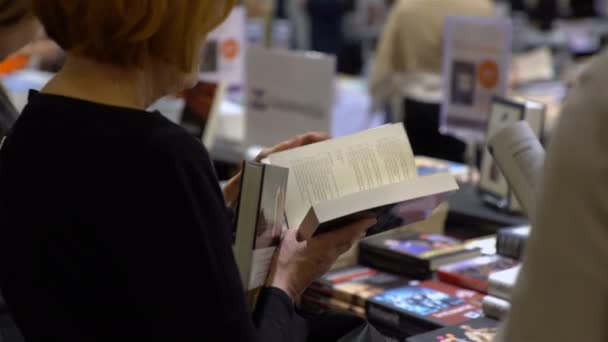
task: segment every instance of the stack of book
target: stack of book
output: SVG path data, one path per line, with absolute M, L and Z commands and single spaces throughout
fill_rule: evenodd
M 438 234 L 422 234 L 396 231 L 392 233 L 369 238 L 362 241 L 360 245 L 359 263 L 389 272 L 403 275 L 417 279 L 429 279 L 440 266 L 455 262 L 469 259 L 479 256 L 482 251 L 478 248 L 470 248 L 462 241 Z
M 361 242 L 359 256 L 361 265 L 331 272 L 315 282 L 303 296 L 303 306 L 313 307 L 319 310 L 346 310 L 368 319 L 379 331 L 399 341 L 418 342 L 444 340 L 449 337 L 455 340 L 476 341 L 483 336 L 493 336 L 499 321 L 504 318 L 510 308 L 509 300 L 522 263 L 512 256 L 522 256 L 525 244 L 525 234 L 521 234 L 522 228 L 502 229 L 497 236 L 491 236 L 471 241 L 463 241 L 442 235 L 405 232 L 393 232 L 367 238 Z M 515 231 L 522 237 L 519 250 L 521 254 L 505 253 L 517 249 L 512 248 L 514 239 L 504 239 Z M 495 254 L 496 250 L 510 256 Z M 505 240 L 511 248 L 504 248 Z
M 330 272 L 313 283 L 305 292 L 302 297 L 302 308 L 309 312 L 317 313 L 329 310 L 348 311 L 362 317 L 365 317 L 365 306 L 368 299 L 389 289 L 408 285 L 411 280 L 407 278 L 387 273 L 382 272 L 376 269 L 362 266 L 354 266 L 337 270 Z

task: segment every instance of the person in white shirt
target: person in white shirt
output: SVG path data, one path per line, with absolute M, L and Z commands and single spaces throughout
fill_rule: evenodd
M 524 263 L 515 291 L 509 318 L 496 340 L 502 342 L 540 342 L 567 341 L 608 342 L 608 97 L 605 92 L 608 81 L 608 53 L 598 57 L 581 77 L 578 84 L 569 97 L 548 151 L 540 194 L 537 212 Z
M 469 16 L 491 16 L 493 12 L 492 0 L 397 0 L 393 5 L 382 33 L 371 72 L 370 81 L 370 90 L 375 106 L 386 105 L 395 95 L 399 95 L 401 85 L 397 83 L 396 76 L 421 73 L 432 73 L 437 74 L 441 72 L 443 53 L 443 34 L 445 18 L 450 15 Z

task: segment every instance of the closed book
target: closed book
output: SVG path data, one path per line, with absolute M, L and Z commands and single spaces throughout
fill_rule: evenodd
M 513 268 L 491 274 L 489 278 L 488 285 L 488 294 L 497 297 L 507 300 L 510 300 L 512 293 L 517 281 L 521 268 L 521 266 L 515 266 Z
M 386 266 L 394 265 L 400 268 L 394 271 L 399 273 L 406 272 L 411 269 L 414 275 L 422 271 L 431 272 L 437 270 L 440 266 L 477 257 L 482 253 L 477 248 L 469 249 L 460 240 L 437 234 L 410 233 L 408 232 L 395 232 L 394 234 L 390 234 L 369 238 L 362 241 L 360 245 L 360 257 L 369 262 L 375 262 L 382 263 Z M 366 254 L 373 256 L 366 258 Z
M 288 177 L 288 169 L 269 165 L 265 165 L 246 161 L 243 166 L 240 195 L 235 226 L 233 250 L 244 288 L 249 291 L 261 288 L 264 284 L 268 275 L 273 255 L 280 242 L 281 236 L 285 227 L 284 213 L 285 195 Z
M 313 283 L 310 288 L 315 291 L 340 300 L 345 302 L 364 307 L 368 298 L 381 293 L 389 289 L 409 285 L 410 279 L 403 277 L 383 272 L 376 269 L 362 266 L 354 266 L 330 272 Z
M 488 283 L 490 275 L 500 271 L 512 268 L 520 264 L 516 260 L 496 255 L 492 256 L 480 256 L 476 258 L 440 267 L 437 273 L 439 279 L 444 282 L 471 289 L 483 293 L 487 293 L 488 289 Z
M 455 324 L 460 324 L 472 319 L 480 317 L 482 313 L 481 306 L 482 294 L 476 292 L 436 281 L 428 281 L 413 285 L 390 290 L 369 299 L 367 306 L 367 314 L 370 321 L 394 328 L 412 335 L 419 334 Z
M 502 320 L 506 317 L 510 310 L 510 304 L 508 301 L 492 296 L 487 296 L 483 298 L 482 304 L 482 308 L 484 313 L 487 317 L 490 317 L 498 320 Z
M 524 227 L 507 228 L 501 229 L 497 235 L 497 253 L 504 256 L 516 259 L 521 260 L 524 254 L 526 246 L 530 233 L 530 226 L 522 226 Z
M 488 318 L 478 318 L 464 323 L 440 329 L 424 334 L 408 338 L 405 342 L 439 342 L 443 341 L 464 342 L 488 342 L 493 341 L 498 329 L 498 323 L 496 320 Z
M 410 278 L 420 280 L 426 280 L 432 278 L 435 273 L 425 265 L 414 265 L 395 258 L 387 258 L 385 254 L 376 252 L 371 250 L 360 250 L 358 258 L 358 262 L 363 265 L 376 268 L 388 272 Z
M 311 304 L 324 311 L 332 310 L 333 311 L 346 311 L 351 313 L 362 318 L 365 318 L 365 307 L 356 305 L 352 303 L 346 302 L 336 298 L 327 296 L 309 289 L 303 293 L 301 300 L 302 304 L 309 305 Z

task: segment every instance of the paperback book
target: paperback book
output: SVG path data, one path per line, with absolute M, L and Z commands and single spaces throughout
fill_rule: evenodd
M 395 273 L 423 279 L 430 277 L 440 266 L 477 257 L 482 253 L 479 248 L 468 249 L 462 241 L 442 235 L 404 232 L 396 232 L 392 234 L 384 235 L 363 240 L 360 245 L 360 263 Z
M 408 338 L 405 342 L 488 342 L 493 341 L 498 329 L 498 321 L 488 318 L 478 318 L 464 323 L 444 328 L 424 334 Z
M 270 164 L 289 168 L 291 173 L 288 183 L 286 202 L 286 216 L 289 227 L 297 227 L 300 239 L 308 239 L 315 235 L 338 228 L 373 213 L 377 218 L 378 223 L 367 231 L 369 236 L 425 219 L 440 204 L 446 200 L 448 195 L 458 189 L 455 177 L 447 172 L 418 177 L 414 156 L 404 128 L 402 124 L 392 124 L 348 136 L 322 142 L 270 155 L 266 161 Z
M 488 292 L 489 279 L 491 275 L 504 270 L 512 268 L 518 265 L 518 261 L 508 258 L 495 255 L 493 256 L 482 256 L 472 259 L 440 267 L 437 273 L 439 279 L 444 282 L 471 289 L 484 293 Z
M 364 307 L 368 299 L 387 290 L 408 285 L 411 279 L 383 272 L 372 268 L 360 266 L 355 266 L 339 270 L 334 271 L 327 274 L 312 284 L 310 288 L 311 290 L 329 297 L 335 298 L 345 302 Z
M 436 281 L 428 281 L 417 284 L 390 290 L 373 297 L 368 301 L 367 308 L 368 320 L 394 328 L 412 335 L 419 334 L 456 324 L 461 324 L 469 320 L 478 318 L 482 316 L 481 303 L 483 295 L 474 291 L 464 289 Z

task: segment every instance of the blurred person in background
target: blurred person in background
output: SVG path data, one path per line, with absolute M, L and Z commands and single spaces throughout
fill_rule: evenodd
M 565 341 L 608 342 L 608 152 L 608 99 L 605 95 L 605 88 L 608 83 L 608 54 L 602 53 L 582 75 L 566 101 L 558 126 L 553 134 L 546 158 L 539 196 L 536 217 L 532 218 L 533 228 L 527 246 L 522 270 L 513 294 L 512 305 L 506 325 L 497 338 L 497 342 L 542 342 Z
M 310 20 L 311 36 L 311 46 L 312 50 L 334 55 L 338 54 L 342 46 L 342 20 L 345 13 L 353 9 L 354 5 L 354 0 L 305 0 Z
M 376 220 L 369 217 L 304 242 L 296 240 L 297 228 L 288 230 L 281 242 L 268 284 L 261 292 L 253 313 L 248 305 L 232 250 L 232 224 L 228 208 L 238 203 L 240 174 L 231 180 L 222 193 L 204 145 L 157 112 L 144 110 L 159 98 L 194 86 L 198 78 L 200 54 L 206 35 L 227 16 L 234 2 L 229 0 L 32 0 L 33 8 L 51 38 L 67 51 L 66 64 L 40 92 L 32 92 L 28 103 L 0 149 L 0 282 L 7 302 L 27 341 L 99 342 L 126 340 L 204 341 L 210 339 L 226 341 L 304 341 L 309 333 L 308 323 L 297 314 L 294 303 L 309 284 L 323 274 Z M 310 340 L 334 341 L 362 322 L 358 318 L 333 324 Z M 258 160 L 272 153 L 327 139 L 326 135 L 309 133 L 263 151 Z
M 400 94 L 402 85 L 398 83 L 399 76 L 420 73 L 426 73 L 441 74 L 443 51 L 443 30 L 445 18 L 452 15 L 465 16 L 491 16 L 493 12 L 493 4 L 491 0 L 397 0 L 390 12 L 380 40 L 371 73 L 370 82 L 370 90 L 376 107 L 387 105 L 393 97 Z

